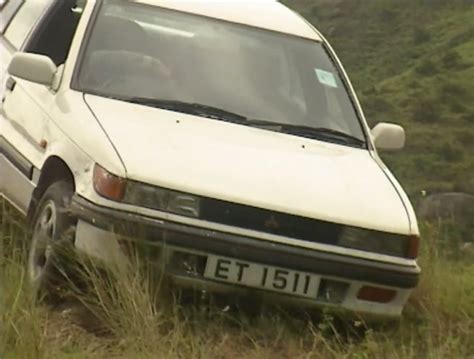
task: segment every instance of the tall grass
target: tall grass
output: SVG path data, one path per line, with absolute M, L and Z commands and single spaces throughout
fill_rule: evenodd
M 25 270 L 25 251 L 23 247 L 23 237 L 24 233 L 19 227 L 21 222 L 12 210 L 0 200 L 0 271 L 0 357 L 4 358 L 8 353 L 8 348 L 15 348 L 15 354 L 21 357 L 30 355 L 38 357 L 43 355 L 42 335 L 40 326 L 41 320 L 41 309 L 35 305 L 34 300 L 28 287 L 28 280 Z
M 425 239 L 420 263 L 423 267 L 423 276 L 420 284 L 413 294 L 401 319 L 382 326 L 374 326 L 363 324 L 339 323 L 328 313 L 318 320 L 308 316 L 296 316 L 281 310 L 265 309 L 261 311 L 234 310 L 228 311 L 208 303 L 197 305 L 177 301 L 164 282 L 159 285 L 149 285 L 157 282 L 155 272 L 138 261 L 133 261 L 128 268 L 110 271 L 106 276 L 101 268 L 79 260 L 77 270 L 84 278 L 80 284 L 70 285 L 64 302 L 53 308 L 35 301 L 28 286 L 24 269 L 24 247 L 14 242 L 22 238 L 17 226 L 3 222 L 3 235 L 5 258 L 0 270 L 0 358 L 100 358 L 104 357 L 145 358 L 352 358 L 467 358 L 474 353 L 474 265 L 471 258 L 450 255 L 442 248 L 438 225 L 426 225 L 423 230 Z

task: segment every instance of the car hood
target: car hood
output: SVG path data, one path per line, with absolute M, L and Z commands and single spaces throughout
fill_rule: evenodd
M 376 230 L 407 234 L 411 231 L 408 216 L 400 196 L 383 170 L 372 157 L 369 151 L 230 123 L 93 96 L 86 94 L 85 99 L 106 132 L 122 160 L 129 178 L 137 181 L 217 199 L 338 223 Z

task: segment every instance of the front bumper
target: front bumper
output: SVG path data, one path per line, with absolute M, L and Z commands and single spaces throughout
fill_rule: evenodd
M 352 311 L 392 316 L 400 314 L 412 288 L 418 284 L 420 272 L 418 265 L 406 266 L 330 253 L 287 245 L 256 238 L 251 238 L 153 218 L 96 205 L 76 195 L 72 202 L 72 213 L 79 218 L 82 225 L 103 233 L 113 233 L 119 237 L 133 238 L 147 245 L 171 248 L 182 253 L 196 253 L 205 257 L 209 254 L 232 258 L 284 268 L 318 274 L 325 280 L 348 284 L 344 297 L 337 303 L 331 303 Z M 364 285 L 375 285 L 385 288 L 397 289 L 397 296 L 391 303 L 375 303 L 357 300 L 357 291 Z M 202 277 L 169 271 L 178 281 L 184 284 L 195 283 L 194 287 L 227 290 L 235 289 L 233 285 L 212 282 Z M 315 301 L 314 304 L 332 304 L 322 301 Z M 249 288 L 239 288 L 248 292 Z

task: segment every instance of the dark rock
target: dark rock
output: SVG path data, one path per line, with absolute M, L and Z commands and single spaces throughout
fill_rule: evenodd
M 437 194 L 430 195 L 421 201 L 418 210 L 418 215 L 420 219 L 429 220 L 445 219 L 466 220 L 470 222 L 474 221 L 474 195 L 463 193 L 443 193 Z
M 425 221 L 450 221 L 455 223 L 458 227 L 463 229 L 468 235 L 464 240 L 469 241 L 469 236 L 473 237 L 474 231 L 474 195 L 463 193 L 442 193 L 430 195 L 422 199 L 418 207 L 417 215 L 420 220 Z

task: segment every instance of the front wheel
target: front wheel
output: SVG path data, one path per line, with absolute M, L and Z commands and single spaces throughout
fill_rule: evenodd
M 67 277 L 64 264 L 67 261 L 66 254 L 73 244 L 76 221 L 70 213 L 70 209 L 71 199 L 74 192 L 72 184 L 65 181 L 60 181 L 52 184 L 46 191 L 39 202 L 33 217 L 31 224 L 31 243 L 28 258 L 28 273 L 30 281 L 35 292 L 41 297 L 55 296 L 62 283 Z

